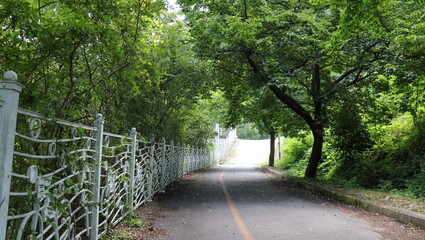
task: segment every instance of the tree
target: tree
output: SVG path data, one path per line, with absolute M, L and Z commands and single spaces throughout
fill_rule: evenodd
M 209 97 L 211 87 L 207 83 L 211 80 L 208 62 L 197 59 L 193 51 L 187 26 L 182 22 L 177 20 L 172 16 L 164 15 L 152 34 L 155 38 L 151 44 L 149 51 L 144 57 L 149 64 L 143 66 L 146 71 L 145 75 L 137 76 L 140 80 L 135 83 L 140 91 L 132 96 L 122 95 L 116 97 L 132 103 L 122 107 L 130 122 L 141 124 L 140 131 L 146 136 L 153 134 L 159 137 L 163 137 L 184 143 L 197 141 L 201 138 L 208 138 L 209 133 L 203 137 L 193 133 L 205 132 L 202 128 L 214 127 L 213 123 L 209 123 L 205 114 L 195 115 L 199 113 L 198 105 L 200 99 Z M 189 132 L 195 135 L 190 136 Z
M 247 109 L 243 115 L 251 121 L 255 123 L 261 131 L 267 133 L 270 137 L 270 150 L 268 166 L 274 166 L 275 154 L 275 140 L 277 135 L 282 132 L 283 126 L 288 126 L 287 123 L 291 120 L 295 120 L 290 118 L 292 114 L 287 109 L 283 108 L 276 102 L 277 100 L 268 89 L 264 89 L 264 93 L 256 99 L 251 98 L 251 102 L 245 105 Z
M 231 125 L 234 126 L 241 123 L 254 123 L 260 131 L 260 133 L 265 133 L 269 135 L 270 143 L 269 166 L 274 166 L 275 154 L 275 140 L 277 135 L 284 132 L 286 136 L 295 136 L 303 127 L 297 128 L 293 126 L 302 125 L 295 123 L 300 123 L 300 119 L 296 116 L 288 109 L 280 106 L 278 100 L 268 88 L 254 90 L 247 89 L 244 92 L 244 98 L 239 98 L 238 104 L 233 97 L 232 107 L 227 113 L 227 125 Z
M 192 32 L 201 55 L 214 60 L 216 65 L 221 69 L 239 74 L 254 88 L 266 85 L 282 103 L 302 118 L 311 131 L 314 138 L 312 151 L 305 174 L 306 177 L 316 177 L 317 169 L 321 159 L 326 121 L 326 111 L 329 98 L 340 89 L 350 87 L 369 78 L 381 69 L 382 63 L 386 58 L 386 51 L 388 47 L 388 39 L 383 35 L 371 34 L 372 28 L 360 29 L 356 26 L 342 26 L 347 21 L 342 21 L 345 12 L 340 10 L 342 5 L 332 6 L 326 3 L 311 4 L 307 1 L 225 1 L 190 1 L 180 0 L 192 28 Z M 348 27 L 356 31 L 347 38 L 344 34 Z M 342 6 L 343 10 L 349 6 Z
M 20 76 L 20 81 L 29 91 L 24 91 L 21 98 L 22 106 L 37 111 L 41 111 L 51 116 L 61 118 L 86 120 L 112 103 L 107 93 L 112 88 L 126 90 L 135 88 L 134 75 L 144 73 L 140 70 L 134 71 L 144 63 L 141 56 L 148 49 L 150 28 L 156 24 L 156 18 L 163 7 L 160 3 L 152 1 L 123 0 L 115 1 L 59 1 L 7 0 L 2 2 L 2 6 L 0 12 L 2 29 L 0 58 L 2 63 L 0 69 L 5 70 L 14 69 Z M 81 105 L 86 106 L 81 110 Z
M 198 111 L 197 104 L 200 98 L 208 95 L 209 87 L 205 84 L 208 80 L 209 68 L 207 62 L 197 59 L 192 49 L 191 37 L 185 24 L 166 12 L 163 1 L 145 0 L 88 1 L 4 0 L 0 7 L 0 22 L 3 30 L 0 34 L 0 67 L 1 71 L 14 70 L 19 74 L 19 80 L 25 87 L 20 100 L 20 107 L 43 113 L 51 117 L 60 118 L 90 124 L 95 114 L 100 112 L 104 115 L 108 131 L 124 133 L 135 126 L 143 137 L 148 139 L 151 134 L 188 143 L 196 142 L 195 137 L 209 137 L 203 128 L 210 123 L 204 122 L 205 117 L 193 115 Z M 192 136 L 188 136 L 191 127 Z

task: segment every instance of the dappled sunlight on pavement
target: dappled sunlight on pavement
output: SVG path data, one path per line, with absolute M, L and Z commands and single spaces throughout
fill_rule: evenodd
M 250 166 L 231 166 L 227 165 L 210 168 L 186 175 L 180 180 L 170 185 L 161 197 L 160 205 L 165 209 L 171 209 L 161 213 L 163 217 L 157 220 L 156 225 L 168 233 L 168 236 L 158 236 L 157 239 L 178 240 L 217 240 L 221 239 L 232 240 L 266 240 L 283 239 L 306 240 L 310 239 L 325 240 L 377 240 L 381 238 L 379 233 L 375 232 L 373 227 L 321 202 L 315 199 L 311 199 L 296 191 L 289 185 L 279 182 Z

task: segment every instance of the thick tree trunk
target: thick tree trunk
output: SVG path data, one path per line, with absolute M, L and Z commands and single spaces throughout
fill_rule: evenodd
M 319 65 L 315 64 L 313 72 L 313 76 L 311 84 L 311 90 L 313 99 L 314 107 L 314 118 L 313 122 L 308 125 L 312 131 L 314 137 L 311 155 L 305 173 L 305 178 L 316 178 L 317 174 L 317 169 L 321 159 L 324 140 L 324 126 L 322 120 L 322 115 L 323 109 L 322 102 L 320 99 L 320 91 L 321 87 L 320 74 L 320 70 Z
M 312 151 L 309 160 L 305 173 L 305 177 L 308 178 L 316 178 L 318 166 L 321 160 L 323 145 L 324 142 L 323 125 L 320 124 L 320 125 L 315 128 L 317 129 L 312 129 L 313 133 L 314 140 L 313 141 Z
M 298 115 L 304 119 L 312 131 L 314 139 L 312 150 L 308 165 L 305 172 L 305 178 L 315 178 L 317 175 L 317 171 L 321 158 L 324 139 L 324 123 L 322 118 L 322 114 L 324 111 L 322 104 L 321 89 L 320 66 L 317 64 L 314 65 L 311 84 L 311 93 L 314 105 L 314 111 L 313 115 L 302 106 L 301 103 L 287 93 L 285 88 L 270 83 L 269 78 L 262 68 L 253 60 L 251 51 L 246 51 L 245 53 L 248 63 L 252 68 L 253 72 L 259 74 L 264 83 L 268 84 L 269 88 L 276 96 L 279 99 Z
M 272 132 L 270 134 L 270 147 L 269 162 L 269 166 L 274 166 L 275 152 L 275 132 L 273 129 Z

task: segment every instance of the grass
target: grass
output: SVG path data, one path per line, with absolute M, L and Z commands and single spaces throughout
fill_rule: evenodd
M 128 227 L 141 227 L 145 226 L 145 223 L 140 220 L 140 216 L 137 214 L 133 212 L 132 212 L 124 219 L 123 224 L 127 226 Z
M 106 234 L 106 235 L 101 238 L 101 240 L 127 240 L 132 238 L 132 235 L 130 233 L 122 231 L 114 230 L 111 231 Z
M 425 199 L 421 198 L 416 198 L 408 192 L 403 191 L 399 190 L 385 191 L 377 191 L 365 189 L 360 189 L 362 190 L 358 190 L 358 195 L 365 198 L 373 201 L 377 201 L 388 205 L 405 209 L 425 214 Z
M 417 198 L 412 194 L 406 191 L 400 190 L 390 190 L 390 191 L 366 189 L 345 180 L 335 180 L 313 179 L 309 179 L 301 178 L 293 174 L 289 171 L 283 171 L 277 167 L 270 167 L 273 169 L 282 172 L 286 175 L 288 180 L 301 183 L 306 182 L 314 184 L 317 184 L 333 191 L 339 192 L 347 195 L 365 199 L 383 204 L 388 206 L 395 207 L 420 213 L 425 214 L 425 198 Z
M 101 238 L 101 240 L 126 240 L 130 239 L 134 237 L 131 233 L 123 231 L 117 230 L 110 230 L 106 235 Z M 132 212 L 123 220 L 122 224 L 123 224 L 127 227 L 135 228 L 140 227 L 144 227 L 146 224 L 140 220 L 140 216 L 137 214 L 133 212 Z

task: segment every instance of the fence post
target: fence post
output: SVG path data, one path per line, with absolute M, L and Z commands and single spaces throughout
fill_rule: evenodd
M 130 188 L 128 190 L 129 194 L 128 201 L 127 205 L 128 205 L 130 209 L 128 210 L 132 211 L 134 206 L 134 199 L 135 175 L 135 165 L 136 159 L 137 139 L 137 133 L 136 128 L 132 128 L 131 131 L 130 138 L 131 136 L 131 156 L 130 160 L 129 179 L 130 182 L 128 187 Z
M 191 145 L 189 145 L 189 157 L 190 165 L 189 163 L 190 168 L 189 168 L 188 172 L 192 172 L 194 168 L 195 161 L 193 160 L 195 160 L 194 157 L 194 147 Z
M 153 137 L 152 136 L 151 140 L 150 157 L 149 161 L 149 165 L 148 184 L 148 201 L 152 201 L 153 193 L 153 178 L 154 170 L 155 146 L 155 142 Z
M 200 169 L 201 167 L 201 162 L 200 149 L 198 145 L 196 148 L 196 170 Z
M 220 128 L 218 122 L 215 126 L 216 137 L 215 142 L 215 156 L 216 164 L 219 165 L 220 161 Z
M 177 178 L 180 178 L 182 174 L 181 175 L 182 169 L 181 171 L 182 166 L 181 161 L 182 163 L 181 147 L 181 145 L 182 144 L 178 143 L 177 148 L 177 167 L 178 171 Z
M 199 168 L 202 168 L 200 169 L 204 168 L 204 149 L 201 147 L 198 148 L 199 162 Z
M 170 169 L 171 167 L 170 172 L 170 182 L 172 182 L 176 180 L 176 166 L 174 157 L 174 153 L 175 149 L 174 146 L 174 141 L 172 140 L 170 144 L 171 145 L 170 148 Z
M 197 170 L 197 148 L 194 146 L 192 146 L 192 156 L 193 166 L 191 171 L 193 171 Z
M 194 155 L 195 166 L 193 170 L 197 170 L 198 168 L 198 159 L 199 161 L 198 156 L 198 147 L 196 146 L 193 147 Z
M 103 134 L 104 122 L 102 114 L 96 114 L 96 120 L 94 121 L 94 125 L 97 129 L 94 138 L 96 139 L 95 148 L 94 160 L 93 169 L 94 174 L 93 179 L 92 194 L 93 192 L 92 200 L 93 204 L 91 207 L 91 223 L 90 240 L 97 240 L 98 238 L 99 213 L 100 195 L 100 190 L 101 168 L 102 154 L 103 138 Z
M 165 183 L 166 165 L 166 142 L 165 138 L 162 138 L 161 155 L 161 164 L 160 181 L 160 192 L 165 192 L 164 187 L 165 189 Z
M 207 166 L 207 154 L 206 154 L 207 152 L 205 147 L 203 147 L 202 150 L 202 155 L 203 163 L 202 168 L 206 168 Z
M 19 96 L 23 86 L 17 82 L 18 77 L 16 73 L 12 71 L 9 71 L 3 74 L 3 79 L 0 83 L 0 158 L 0 231 L 0 239 L 6 239 L 7 221 L 9 202 L 9 198 L 13 157 L 15 136 Z
M 188 155 L 187 151 L 188 153 L 187 148 L 188 148 L 187 145 L 183 144 L 183 148 L 182 146 L 183 150 L 183 174 L 184 176 L 187 172 L 187 169 L 189 164 L 188 163 Z

